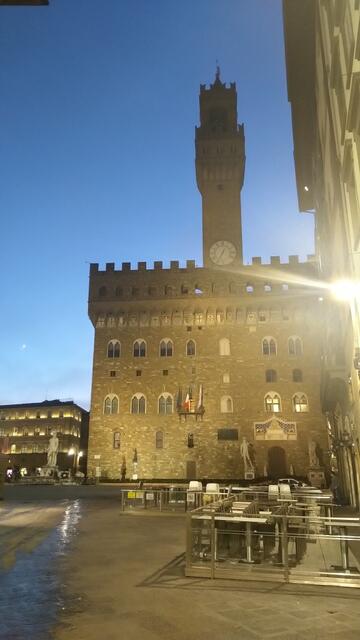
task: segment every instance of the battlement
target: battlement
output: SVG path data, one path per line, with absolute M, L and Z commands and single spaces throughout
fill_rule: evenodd
M 219 83 L 218 85 L 215 83 L 208 85 L 204 84 L 200 84 L 200 93 L 202 93 L 210 91 L 214 89 L 214 85 L 216 87 L 218 86 L 220 89 L 230 91 L 236 91 L 236 85 L 235 81 L 230 83 Z
M 137 263 L 137 268 L 133 268 L 130 262 L 122 262 L 120 268 L 116 269 L 114 261 L 105 264 L 105 269 L 99 268 L 99 263 L 90 263 L 90 275 L 94 275 L 98 273 L 121 273 L 132 274 L 155 271 L 171 272 L 180 272 L 209 271 L 200 266 L 197 266 L 195 260 L 186 260 L 186 266 L 181 266 L 178 260 L 172 260 L 167 268 L 162 261 L 154 261 L 152 266 L 143 261 Z M 316 255 L 309 254 L 306 261 L 300 261 L 299 255 L 290 255 L 287 262 L 281 262 L 280 256 L 270 256 L 270 262 L 263 262 L 261 257 L 253 257 L 251 264 L 244 264 L 239 271 L 243 273 L 247 271 L 251 272 L 253 266 L 258 266 L 266 268 L 273 267 L 287 268 L 297 266 L 301 268 L 310 264 L 312 265 L 316 264 Z M 223 271 L 217 270 L 216 273 L 224 273 Z M 231 272 L 231 266 L 228 271 Z

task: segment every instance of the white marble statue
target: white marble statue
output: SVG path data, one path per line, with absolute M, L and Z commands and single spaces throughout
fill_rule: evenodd
M 319 467 L 319 461 L 318 457 L 316 453 L 316 443 L 314 440 L 310 440 L 308 444 L 309 462 L 310 467 Z
M 249 450 L 249 443 L 246 438 L 247 437 L 243 437 L 242 440 L 240 447 L 240 452 L 243 459 L 244 465 L 244 470 L 246 474 L 249 471 L 253 471 L 254 469 L 252 461 L 250 457 Z
M 57 436 L 56 431 L 52 431 L 47 450 L 47 466 L 50 467 L 54 467 L 56 466 L 58 450 L 59 446 L 59 440 Z

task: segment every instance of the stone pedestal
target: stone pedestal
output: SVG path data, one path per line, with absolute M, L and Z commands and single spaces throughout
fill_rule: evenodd
M 316 487 L 321 489 L 326 487 L 326 484 L 325 471 L 323 467 L 310 467 L 308 471 L 308 479 L 311 484 Z
M 56 466 L 44 465 L 46 466 L 42 467 L 41 474 L 43 477 L 47 477 L 55 479 L 59 478 L 58 477 L 58 468 L 57 464 Z

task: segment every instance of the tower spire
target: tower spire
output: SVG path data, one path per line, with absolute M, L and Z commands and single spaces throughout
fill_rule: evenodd
M 216 66 L 215 83 L 217 84 L 221 84 L 220 75 L 220 67 L 217 59 L 216 62 Z

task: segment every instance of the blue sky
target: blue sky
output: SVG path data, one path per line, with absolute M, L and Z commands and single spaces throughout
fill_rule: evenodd
M 0 403 L 36 401 L 48 398 L 71 398 L 85 406 L 89 406 L 93 339 L 93 329 L 87 317 L 88 263 L 186 260 L 194 259 L 201 265 L 201 200 L 195 184 L 194 157 L 194 128 L 198 121 L 199 84 L 213 82 L 217 59 L 224 82 L 236 81 L 238 93 L 238 122 L 245 122 L 246 166 L 242 201 L 245 262 L 255 255 L 268 256 L 313 253 L 313 217 L 298 213 L 293 162 L 290 107 L 287 101 L 281 9 L 281 0 L 108 0 L 50 0 L 50 7 L 0 8 L 0 203 L 1 225 Z

